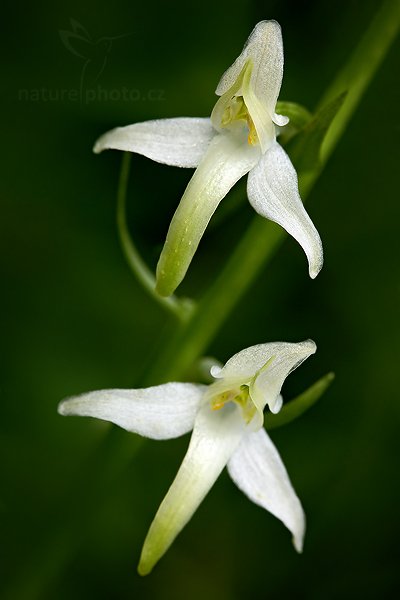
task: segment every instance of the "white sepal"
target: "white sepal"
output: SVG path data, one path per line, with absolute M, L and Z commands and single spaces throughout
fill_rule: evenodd
M 246 62 L 250 60 L 253 66 L 250 84 L 253 91 L 259 101 L 263 103 L 269 114 L 270 119 L 280 126 L 288 122 L 287 118 L 275 114 L 275 108 L 281 85 L 283 74 L 283 63 L 284 65 L 282 36 L 280 26 L 275 20 L 269 21 L 262 21 L 257 24 L 250 35 L 244 47 L 242 52 L 229 69 L 223 75 L 216 90 L 216 95 L 222 95 L 233 86 L 240 74 Z M 250 105 L 249 110 L 251 115 Z
M 158 162 L 173 166 L 191 168 L 197 167 L 200 162 L 216 132 L 213 128 L 209 118 L 191 118 L 182 117 L 178 118 L 152 120 L 114 129 L 101 136 L 95 144 L 93 149 L 96 154 L 106 149 L 114 149 L 132 152 L 140 154 Z
M 127 430 L 152 439 L 170 439 L 183 435 L 192 429 L 199 406 L 207 386 L 189 383 L 168 383 L 162 385 L 141 389 L 117 389 L 94 391 L 67 399 L 59 404 L 58 411 L 61 415 L 89 416 L 108 421 L 117 425 Z
M 211 411 L 209 404 L 205 402 L 196 419 L 193 432 L 188 450 L 175 479 L 161 504 L 148 532 L 142 552 L 138 570 L 141 575 L 148 574 L 166 551 L 189 520 L 213 485 L 240 442 L 243 435 L 245 426 L 240 409 L 231 403 L 219 411 Z
M 256 166 L 249 172 L 247 190 L 249 201 L 258 214 L 279 224 L 291 235 L 295 238 L 302 247 L 308 259 L 310 277 L 315 278 L 321 269 L 323 262 L 323 251 L 320 237 L 305 209 L 299 194 L 297 174 L 287 154 L 276 141 L 262 157 Z
M 286 470 L 277 450 L 264 429 L 246 435 L 228 463 L 228 471 L 232 479 L 241 491 L 253 502 L 270 512 L 284 523 L 287 528 L 291 531 L 295 548 L 298 552 L 302 551 L 305 528 L 305 516 L 300 502 L 291 484 Z
M 272 412 L 278 412 L 282 405 L 280 393 L 284 381 L 288 375 L 308 357 L 316 352 L 316 345 L 311 339 L 300 343 L 276 342 L 252 346 L 241 351 L 230 358 L 222 369 L 218 370 L 218 367 L 212 367 L 211 374 L 217 378 L 223 378 L 228 381 L 246 383 L 250 384 L 250 395 L 261 417 L 264 409 L 267 404 Z M 258 420 L 259 427 L 262 423 L 262 418 Z

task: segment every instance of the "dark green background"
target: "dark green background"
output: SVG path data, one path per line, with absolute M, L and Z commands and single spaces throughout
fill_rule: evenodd
M 275 17 L 283 27 L 286 66 L 281 99 L 297 101 L 313 109 L 327 84 L 346 59 L 381 2 L 354 0 L 345 2 L 280 0 L 230 2 L 62 2 L 38 1 L 34 3 L 5 3 L 3 10 L 2 151 L 0 251 L 1 271 L 1 484 L 0 499 L 2 596 L 8 600 L 83 600 L 116 598 L 194 600 L 390 598 L 398 581 L 397 554 L 399 534 L 397 472 L 399 341 L 399 134 L 398 42 L 393 46 L 311 196 L 308 209 L 323 239 L 326 264 L 315 282 L 308 279 L 305 257 L 296 243 L 289 238 L 222 328 L 207 352 L 223 360 L 247 345 L 280 339 L 298 341 L 311 336 L 318 344 L 318 353 L 290 377 L 283 390 L 286 397 L 294 396 L 330 369 L 336 372 L 336 381 L 320 403 L 302 419 L 272 433 L 306 511 L 308 522 L 304 554 L 298 557 L 282 524 L 247 500 L 224 474 L 179 538 L 151 576 L 141 580 L 135 570 L 145 532 L 182 459 L 188 439 L 165 442 L 142 441 L 91 419 L 63 419 L 56 414 L 57 401 L 68 395 L 94 389 L 137 386 L 162 343 L 167 318 L 132 278 L 120 251 L 115 224 L 115 194 L 121 156 L 118 152 L 95 156 L 90 151 L 95 138 L 110 127 L 158 117 L 208 116 L 215 100 L 214 89 L 223 70 L 234 60 L 256 21 Z M 129 196 L 132 231 L 148 262 L 155 265 L 169 221 L 191 173 L 134 157 Z M 226 220 L 216 218 L 201 246 L 181 292 L 198 296 L 219 269 L 253 212 L 246 202 Z M 113 41 L 104 70 L 94 84 L 90 78 L 99 72 L 105 52 L 100 43 L 82 50 L 93 52 L 84 90 L 95 89 L 96 99 L 78 99 L 83 62 L 63 45 L 58 31 L 71 29 L 70 16 L 83 25 L 96 41 L 103 36 L 129 35 Z M 132 102 L 121 98 L 123 86 L 134 92 Z

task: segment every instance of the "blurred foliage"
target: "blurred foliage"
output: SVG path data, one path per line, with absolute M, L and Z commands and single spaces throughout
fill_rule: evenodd
M 399 489 L 395 482 L 399 412 L 397 376 L 400 290 L 398 240 L 399 206 L 397 188 L 399 118 L 395 109 L 382 117 L 382 107 L 398 107 L 399 41 L 393 46 L 310 197 L 307 206 L 325 244 L 325 266 L 315 282 L 308 279 L 305 257 L 290 238 L 241 302 L 206 352 L 222 361 L 247 345 L 272 340 L 296 341 L 310 337 L 317 341 L 318 353 L 289 378 L 282 393 L 293 398 L 331 368 L 337 377 L 323 399 L 303 418 L 272 433 L 306 511 L 308 523 L 304 555 L 296 556 L 283 525 L 244 498 L 223 476 L 150 578 L 140 579 L 134 571 L 146 530 L 183 456 L 188 438 L 169 442 L 141 442 L 134 436 L 89 419 L 63 419 L 55 413 L 58 400 L 86 390 L 137 385 L 175 325 L 133 280 L 120 251 L 115 223 L 116 191 L 121 154 L 91 155 L 93 140 L 109 127 L 157 117 L 209 115 L 218 78 L 239 52 L 254 23 L 263 18 L 275 18 L 283 27 L 286 66 L 281 99 L 300 103 L 312 111 L 329 82 L 343 64 L 381 2 L 377 0 L 242 1 L 239 10 L 222 3 L 143 3 L 120 0 L 110 3 L 38 0 L 34 3 L 3 3 L 3 100 L 0 256 L 3 288 L 1 296 L 2 355 L 0 449 L 1 597 L 14 600 L 97 600 L 113 598 L 223 600 L 294 598 L 391 598 L 397 582 L 397 555 Z M 129 192 L 129 221 L 139 247 L 150 266 L 155 266 L 172 213 L 191 173 L 134 157 Z M 235 203 L 235 210 L 208 231 L 180 292 L 197 296 L 219 271 L 252 214 L 248 203 Z M 83 27 L 74 54 L 63 42 L 59 31 L 74 32 L 70 17 Z

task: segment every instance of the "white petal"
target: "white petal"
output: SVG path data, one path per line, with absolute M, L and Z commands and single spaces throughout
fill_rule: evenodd
M 222 131 L 225 126 L 232 129 L 232 124 L 235 123 L 235 119 L 228 125 L 223 124 L 225 114 L 228 109 L 228 115 L 234 96 L 243 96 L 248 112 L 253 122 L 261 148 L 262 152 L 265 152 L 275 140 L 276 136 L 275 126 L 265 105 L 257 96 L 252 86 L 252 74 L 253 66 L 251 62 L 246 62 L 238 77 L 231 88 L 221 96 L 214 107 L 211 116 L 211 121 L 213 125 L 218 131 Z M 239 119 L 235 126 L 240 125 L 240 121 L 244 119 Z
M 250 396 L 257 407 L 260 418 L 256 425 L 262 426 L 262 413 L 267 403 L 272 412 L 278 412 L 283 404 L 280 395 L 281 388 L 286 377 L 305 360 L 316 351 L 316 345 L 311 339 L 298 343 L 276 342 L 251 346 L 234 355 L 218 373 L 217 369 L 212 369 L 212 376 L 219 378 L 224 378 L 232 381 L 232 384 L 243 383 L 250 383 Z
M 280 394 L 279 394 L 276 399 L 273 406 L 274 410 L 270 412 L 277 413 L 280 411 L 283 405 L 283 396 Z
M 141 389 L 116 389 L 96 391 L 70 398 L 60 403 L 58 410 L 60 414 L 65 415 L 90 416 L 111 422 L 127 430 L 152 439 L 168 439 L 180 436 L 188 432 L 192 429 L 199 406 L 207 386 L 188 383 L 167 383 L 167 384 Z
M 284 523 L 293 535 L 293 543 L 298 552 L 302 551 L 305 528 L 305 516 L 300 502 L 291 484 L 286 470 L 277 450 L 264 429 L 246 435 L 228 463 L 228 471 L 232 479 L 250 500 L 270 512 Z
M 183 117 L 168 119 L 152 120 L 114 129 L 101 136 L 97 141 L 93 149 L 96 154 L 106 149 L 113 149 L 134 152 L 145 156 L 155 161 L 173 166 L 192 168 L 197 167 L 216 132 L 213 128 L 209 118 L 190 118 Z
M 252 67 L 249 63 L 245 63 L 238 76 L 234 81 L 232 86 L 225 91 L 217 101 L 212 111 L 210 118 L 214 128 L 218 131 L 222 131 L 224 126 L 222 124 L 225 112 L 231 103 L 234 96 L 242 96 L 242 88 L 244 79 L 248 80 L 251 75 Z
M 252 86 L 244 82 L 243 89 L 243 97 L 255 127 L 261 148 L 262 152 L 265 153 L 275 141 L 276 137 L 275 125 L 267 109 L 254 92 Z
M 259 22 L 250 35 L 240 55 L 233 64 L 223 75 L 216 90 L 216 95 L 221 95 L 231 88 L 240 74 L 245 63 L 250 59 L 253 65 L 251 80 L 251 86 L 259 101 L 263 103 L 267 110 L 271 119 L 281 125 L 282 117 L 275 116 L 275 107 L 281 85 L 283 74 L 283 46 L 281 28 L 275 20 Z M 251 109 L 248 105 L 249 110 L 251 115 Z
M 283 127 L 289 123 L 289 117 L 279 114 L 275 114 L 273 120 L 275 124 L 279 127 Z
M 258 161 L 260 154 L 259 148 L 248 144 L 245 131 L 237 133 L 227 131 L 216 136 L 211 143 L 208 150 L 194 174 L 188 185 L 171 222 L 163 250 L 157 266 L 157 291 L 163 296 L 170 296 L 183 279 L 207 225 L 220 202 L 232 187 L 241 177 L 249 172 Z
M 311 340 L 307 340 L 299 343 L 281 342 L 273 342 L 262 344 L 254 345 L 244 349 L 232 356 L 221 369 L 216 364 L 211 370 L 211 374 L 216 378 L 225 378 L 242 380 L 244 383 L 254 377 L 257 372 L 261 370 L 272 357 L 285 361 L 293 362 L 292 356 L 303 357 L 302 360 L 315 353 L 316 349 L 315 343 Z
M 198 413 L 189 447 L 177 475 L 161 505 L 152 523 L 145 541 L 138 570 L 140 574 L 144 575 L 150 572 L 155 564 L 167 550 L 176 537 L 192 516 L 218 477 L 240 442 L 244 432 L 244 422 L 242 418 L 240 409 L 232 403 L 218 411 L 212 411 L 207 402 Z
M 247 188 L 248 197 L 251 204 L 257 213 L 279 224 L 291 235 L 297 240 L 302 247 L 308 259 L 310 277 L 315 278 L 321 269 L 323 262 L 322 244 L 318 233 L 304 207 L 299 194 L 297 174 L 287 154 L 276 141 L 261 158 L 259 162 L 249 174 Z

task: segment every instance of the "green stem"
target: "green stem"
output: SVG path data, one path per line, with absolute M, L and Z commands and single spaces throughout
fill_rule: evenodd
M 183 322 L 186 321 L 193 307 L 193 303 L 187 299 L 180 300 L 175 296 L 164 298 L 158 295 L 155 291 L 155 278 L 152 272 L 145 263 L 133 242 L 130 235 L 126 219 L 126 200 L 130 169 L 130 153 L 125 152 L 123 156 L 117 194 L 117 224 L 121 246 L 125 257 L 131 270 L 144 289 L 164 308 L 171 312 Z
M 286 233 L 275 225 L 256 216 L 245 233 L 242 239 L 216 281 L 200 302 L 188 321 L 178 329 L 152 366 L 144 383 L 151 384 L 181 378 L 192 364 L 199 358 L 267 262 L 285 239 Z M 348 90 L 348 95 L 342 108 L 337 115 L 327 135 L 322 154 L 320 168 L 310 173 L 299 173 L 299 185 L 303 200 L 309 195 L 324 166 L 342 135 L 351 116 L 394 39 L 400 23 L 400 4 L 398 0 L 387 0 L 377 14 L 345 67 L 324 95 L 320 105 L 333 99 L 343 90 Z
M 178 379 L 184 376 L 186 372 L 200 356 L 214 337 L 216 333 L 258 274 L 266 260 L 271 257 L 285 239 L 285 232 L 276 225 L 257 216 L 250 225 L 236 248 L 227 264 L 215 282 L 200 301 L 190 320 L 185 325 L 181 325 L 152 366 L 151 371 L 145 380 L 144 385 L 159 383 Z
M 370 26 L 362 38 L 349 60 L 329 87 L 319 103 L 319 108 L 335 98 L 344 91 L 348 92 L 337 119 L 335 119 L 324 141 L 322 149 L 322 162 L 326 162 L 343 133 L 353 113 L 360 102 L 363 95 L 372 79 L 385 57 L 398 32 L 400 24 L 400 0 L 386 0 L 376 14 Z

